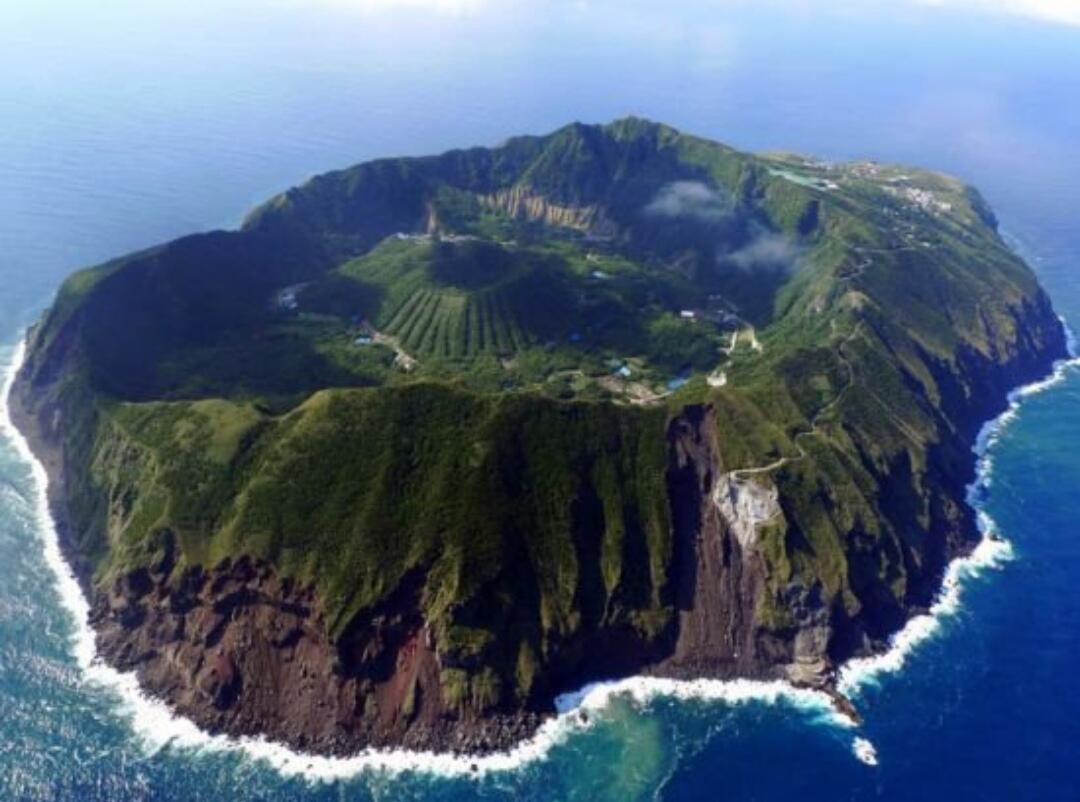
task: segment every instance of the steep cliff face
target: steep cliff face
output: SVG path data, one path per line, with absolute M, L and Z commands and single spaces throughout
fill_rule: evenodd
M 267 735 L 310 751 L 344 753 L 375 744 L 481 752 L 514 744 L 552 713 L 555 695 L 596 679 L 645 672 L 676 677 L 773 677 L 827 689 L 839 662 L 876 649 L 935 594 L 948 561 L 971 547 L 978 533 L 963 492 L 973 473 L 972 444 L 980 423 L 1002 410 L 1008 389 L 1043 375 L 1066 350 L 1061 326 L 1029 269 L 1003 246 L 978 195 L 950 178 L 879 167 L 758 158 L 632 119 L 428 159 L 382 161 L 323 177 L 260 208 L 240 232 L 191 238 L 75 275 L 36 331 L 11 399 L 13 416 L 48 469 L 63 544 L 90 598 L 101 652 L 187 716 L 216 731 Z
M 611 234 L 617 230 L 614 224 L 606 218 L 602 209 L 596 205 L 578 206 L 560 205 L 537 193 L 527 186 L 520 186 L 479 197 L 480 204 L 486 208 L 513 218 L 600 235 Z
M 441 662 L 432 633 L 422 619 L 418 598 L 422 576 L 410 577 L 378 607 L 359 617 L 341 638 L 331 639 L 316 593 L 277 576 L 271 566 L 244 558 L 224 561 L 211 570 L 174 568 L 172 546 L 153 567 L 124 575 L 96 594 L 91 620 L 102 656 L 118 668 L 136 672 L 143 686 L 210 731 L 252 735 L 267 734 L 300 750 L 344 755 L 363 745 L 480 752 L 507 747 L 531 733 L 542 718 L 535 711 L 482 709 L 453 700 L 441 684 Z
M 759 518 L 760 505 L 747 500 L 752 496 L 775 500 L 769 489 L 750 490 L 748 486 L 737 488 L 726 471 L 713 410 L 708 407 L 689 407 L 673 421 L 669 430 L 670 465 L 669 481 L 675 549 L 672 583 L 676 590 L 677 630 L 672 652 L 653 670 L 685 679 L 700 676 L 736 677 L 778 676 L 787 657 L 783 645 L 766 643 L 758 613 L 767 567 L 757 545 L 757 528 L 767 523 Z

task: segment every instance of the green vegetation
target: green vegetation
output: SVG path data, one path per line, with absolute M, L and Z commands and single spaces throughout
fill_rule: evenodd
M 870 632 L 926 596 L 949 539 L 963 537 L 964 515 L 955 502 L 963 482 L 973 415 L 990 403 L 993 373 L 1059 346 L 1055 320 L 1030 271 L 998 239 L 991 214 L 975 192 L 948 177 L 870 164 L 828 165 L 791 156 L 754 156 L 631 118 L 603 127 L 572 125 L 549 136 L 516 138 L 500 148 L 375 162 L 317 178 L 255 210 L 241 231 L 192 237 L 73 275 L 36 333 L 25 376 L 63 413 L 71 511 L 78 543 L 102 582 L 155 560 L 171 534 L 180 546 L 180 566 L 206 566 L 243 554 L 269 561 L 281 574 L 315 586 L 334 637 L 415 575 L 423 576 L 418 610 L 456 666 L 442 671 L 442 690 L 450 704 L 482 710 L 549 691 L 553 676 L 572 676 L 590 636 L 615 629 L 658 644 L 674 623 L 667 427 L 688 403 L 712 407 L 723 470 L 775 465 L 761 480 L 778 488 L 783 516 L 757 532 L 768 583 L 757 611 L 762 628 L 783 634 L 797 625 L 790 589 L 816 588 L 835 616 L 863 617 Z

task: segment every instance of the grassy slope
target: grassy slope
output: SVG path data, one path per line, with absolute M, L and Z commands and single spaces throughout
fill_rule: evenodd
M 226 557 L 247 554 L 271 561 L 281 573 L 317 587 L 335 635 L 344 632 L 355 615 L 391 593 L 410 570 L 425 572 L 422 612 L 445 648 L 463 658 L 483 654 L 514 685 L 521 653 L 541 667 L 553 659 L 555 648 L 601 626 L 629 626 L 647 638 L 656 637 L 668 620 L 666 577 L 671 548 L 665 485 L 665 412 L 531 397 L 479 395 L 440 384 L 419 383 L 385 390 L 328 390 L 316 394 L 290 413 L 269 419 L 248 405 L 219 401 L 119 405 L 109 416 L 111 427 L 94 467 L 96 483 L 125 498 L 125 509 L 112 521 L 109 570 L 117 573 L 155 560 L 166 528 L 178 538 L 186 565 L 211 565 Z

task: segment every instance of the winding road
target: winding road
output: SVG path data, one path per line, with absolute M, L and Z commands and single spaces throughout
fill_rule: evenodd
M 830 402 L 820 409 L 810 421 L 809 428 L 796 434 L 792 440 L 798 454 L 794 456 L 783 456 L 763 466 L 733 470 L 730 475 L 735 482 L 745 477 L 772 472 L 786 465 L 806 458 L 807 454 L 800 441 L 805 437 L 816 436 L 819 432 L 819 422 L 835 408 L 855 383 L 855 370 L 843 350 L 863 331 L 864 321 L 859 321 L 837 346 L 837 353 L 848 374 L 847 381 Z M 861 256 L 850 274 L 838 277 L 841 282 L 850 282 L 862 276 L 874 261 L 870 254 L 891 254 L 900 252 L 922 250 L 924 246 L 904 245 L 890 248 L 853 247 L 851 251 Z M 864 388 L 868 395 L 881 405 L 885 412 L 907 437 L 917 441 L 917 437 L 908 425 L 889 410 L 888 405 L 870 389 Z M 734 336 L 730 350 L 734 350 L 735 340 Z

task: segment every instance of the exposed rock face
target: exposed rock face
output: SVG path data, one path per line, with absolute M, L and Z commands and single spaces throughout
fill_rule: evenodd
M 478 717 L 446 706 L 439 683 L 439 657 L 431 633 L 415 615 L 417 581 L 405 582 L 393 600 L 356 623 L 338 642 L 331 642 L 314 593 L 276 576 L 270 567 L 245 559 L 224 562 L 211 571 L 174 569 L 169 555 L 152 571 L 140 570 L 124 577 L 96 595 L 91 619 L 102 656 L 120 669 L 136 671 L 143 686 L 204 727 L 236 734 L 266 734 L 304 751 L 345 754 L 362 745 L 481 752 L 509 746 L 535 730 L 541 716 L 527 711 Z
M 615 233 L 615 226 L 605 215 L 602 209 L 596 206 L 567 206 L 561 205 L 540 194 L 520 186 L 479 197 L 481 204 L 487 208 L 505 213 L 511 217 L 601 235 L 611 235 Z
M 786 588 L 785 599 L 796 623 L 794 634 L 783 670 L 787 679 L 796 684 L 817 687 L 827 687 L 834 667 L 829 652 L 834 633 L 832 616 L 822 599 L 820 586 L 815 585 L 810 588 L 794 583 Z
M 656 673 L 678 677 L 713 676 L 721 677 L 778 675 L 777 665 L 787 659 L 781 645 L 761 640 L 755 613 L 764 583 L 764 564 L 753 543 L 753 522 L 736 513 L 731 505 L 715 502 L 723 485 L 722 458 L 716 439 L 712 410 L 706 406 L 690 407 L 672 423 L 669 433 L 671 460 L 669 479 L 676 552 L 673 577 L 678 615 L 678 629 L 672 653 L 655 668 Z
M 779 496 L 776 487 L 770 483 L 766 485 L 767 480 L 759 481 L 752 478 L 745 478 L 736 472 L 720 473 L 716 479 L 710 496 L 721 518 L 737 539 L 741 548 L 745 551 L 753 549 L 756 544 L 759 527 L 774 521 L 782 515 L 779 503 Z
M 832 633 L 831 615 L 823 602 L 819 586 L 808 589 L 793 583 L 786 591 L 796 627 L 779 636 L 760 621 L 762 594 L 766 592 L 767 566 L 758 541 L 759 528 L 783 518 L 777 490 L 766 478 L 725 472 L 712 409 L 706 405 L 687 408 L 672 424 L 669 433 L 671 460 L 669 480 L 676 545 L 673 585 L 676 589 L 677 631 L 671 653 L 651 669 L 652 673 L 679 678 L 708 677 L 785 678 L 802 685 L 821 687 L 827 683 L 833 666 L 828 654 Z

